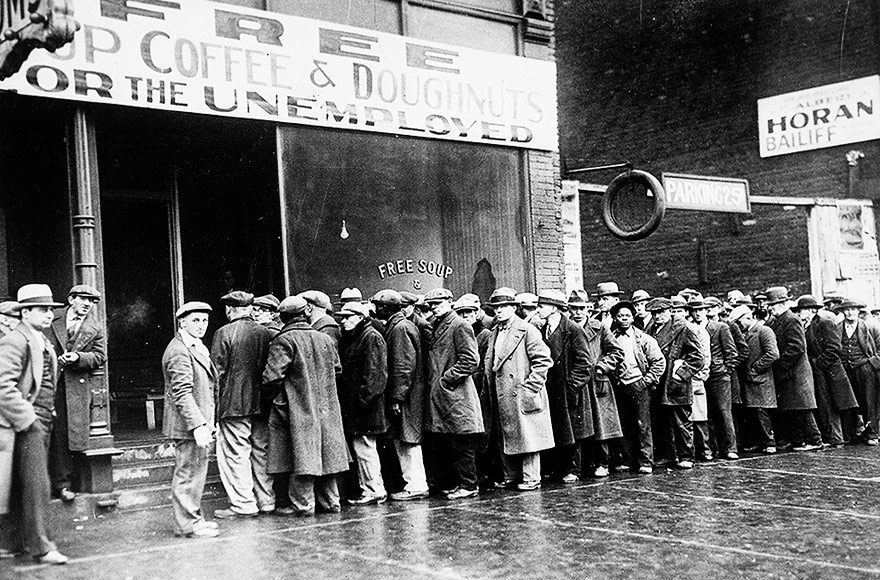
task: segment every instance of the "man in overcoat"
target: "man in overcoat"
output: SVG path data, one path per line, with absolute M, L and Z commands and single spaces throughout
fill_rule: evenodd
M 859 407 L 841 358 L 841 332 L 831 317 L 819 315 L 819 311 L 824 307 L 811 295 L 800 296 L 794 309 L 804 326 L 808 357 L 812 370 L 817 405 L 816 418 L 824 442 L 833 447 L 843 447 L 842 412 Z
M 336 320 L 328 313 L 332 309 L 332 305 L 329 296 L 323 292 L 316 290 L 308 290 L 298 295 L 307 302 L 306 315 L 308 320 L 314 329 L 326 334 L 334 340 L 337 345 L 339 344 L 341 333 L 340 327 Z
M 266 363 L 269 343 L 275 334 L 272 330 L 254 321 L 252 317 L 253 294 L 241 291 L 233 291 L 220 298 L 229 322 L 214 333 L 211 350 L 211 358 L 217 372 L 217 404 L 218 430 L 216 451 L 218 470 L 229 500 L 229 508 L 215 510 L 214 517 L 219 518 L 251 517 L 261 513 L 270 513 L 276 509 L 272 478 L 267 471 L 268 437 L 268 420 L 261 415 L 261 391 L 262 373 Z
M 747 451 L 761 451 L 766 454 L 773 454 L 777 451 L 772 423 L 767 410 L 777 408 L 776 390 L 773 375 L 773 363 L 780 357 L 775 335 L 771 329 L 764 325 L 754 316 L 753 309 L 746 305 L 740 305 L 733 308 L 728 318 L 731 323 L 739 326 L 748 345 L 748 356 L 737 368 L 742 392 L 742 404 L 744 409 L 742 441 Z
M 543 468 L 552 478 L 567 484 L 576 483 L 580 476 L 581 446 L 586 439 L 594 435 L 592 406 L 588 388 L 591 370 L 591 363 L 587 349 L 586 337 L 581 327 L 563 314 L 567 304 L 565 295 L 556 290 L 543 290 L 538 295 L 538 315 L 545 321 L 541 333 L 550 350 L 553 366 L 548 370 L 546 386 L 555 447 L 552 453 L 545 453 L 546 460 Z
M 378 437 L 386 432 L 389 426 L 385 412 L 385 394 L 388 376 L 388 363 L 387 346 L 383 337 L 374 326 L 366 305 L 360 302 L 346 302 L 338 312 L 347 339 L 341 352 L 342 372 L 339 382 L 339 394 L 344 427 L 354 451 L 361 496 L 347 500 L 350 505 L 366 505 L 384 503 L 387 498 L 378 449 Z
M 277 310 L 280 303 L 277 297 L 271 294 L 255 297 L 252 304 L 253 312 L 252 317 L 254 321 L 270 329 L 276 335 L 281 329 L 281 325 Z
M 837 326 L 841 338 L 843 365 L 852 385 L 864 423 L 863 439 L 867 445 L 876 446 L 880 435 L 878 428 L 878 415 L 880 415 L 880 391 L 877 374 L 880 369 L 880 331 L 876 326 L 867 324 L 858 317 L 859 310 L 863 305 L 847 298 L 838 305 L 837 310 L 844 318 Z
M 699 339 L 695 332 L 683 318 L 672 316 L 672 300 L 665 298 L 653 298 L 645 307 L 652 313 L 654 320 L 652 325 L 658 345 L 667 362 L 666 370 L 652 399 L 652 426 L 655 450 L 660 452 L 664 460 L 673 460 L 679 469 L 689 469 L 693 467 L 694 454 L 691 406 L 693 399 L 693 391 L 691 380 L 703 367 L 705 362 Z
M 317 507 L 328 512 L 339 512 L 340 506 L 337 476 L 348 469 L 348 455 L 335 377 L 341 372 L 340 358 L 333 339 L 313 328 L 307 321 L 305 313 L 307 303 L 302 297 L 293 296 L 284 299 L 279 306 L 279 312 L 284 328 L 270 343 L 268 359 L 263 375 L 263 386 L 277 392 L 270 416 L 269 472 L 273 474 L 291 474 L 288 491 L 291 507 L 279 513 L 302 516 L 314 516 Z
M 547 372 L 552 365 L 550 351 L 537 328 L 516 315 L 516 292 L 509 288 L 498 288 L 491 295 L 489 304 L 496 312 L 496 324 L 489 337 L 488 346 L 483 364 L 493 401 L 498 410 L 498 418 L 502 440 L 502 458 L 505 482 L 515 483 L 518 490 L 527 492 L 541 486 L 541 466 L 540 451 L 552 448 L 554 443 L 546 386 Z
M 207 329 L 211 307 L 205 302 L 186 302 L 176 312 L 179 330 L 166 348 L 162 358 L 165 391 L 163 433 L 175 442 L 175 465 L 171 485 L 171 498 L 175 522 L 175 535 L 201 538 L 218 536 L 217 523 L 206 521 L 202 515 L 201 502 L 208 470 L 208 454 L 215 429 L 215 397 L 216 371 L 211 361 L 209 351 L 202 341 Z
M 106 358 L 104 328 L 97 314 L 96 307 L 101 295 L 94 287 L 86 285 L 74 285 L 68 293 L 68 306 L 57 311 L 50 330 L 46 333 L 58 357 L 60 371 L 58 384 L 55 393 L 55 405 L 56 415 L 50 445 L 50 476 L 53 494 L 65 501 L 72 501 L 76 496 L 72 490 L 74 463 L 73 453 L 87 451 L 88 445 L 93 381 L 101 381 L 101 377 L 94 377 L 92 373 L 104 365 Z
M 438 476 L 448 499 L 457 500 L 475 496 L 479 493 L 475 461 L 478 438 L 485 431 L 478 393 L 472 378 L 478 363 L 477 343 L 472 327 L 452 310 L 453 293 L 446 288 L 437 288 L 426 293 L 425 300 L 430 306 L 433 316 L 433 335 L 428 354 L 428 414 L 427 429 L 434 434 Z
M 50 485 L 47 467 L 47 453 L 54 412 L 54 392 L 57 382 L 58 365 L 56 356 L 44 335 L 54 319 L 51 308 L 63 305 L 54 301 L 49 286 L 42 284 L 28 284 L 19 289 L 17 299 L 21 322 L 0 340 L 0 443 L 12 449 L 12 453 L 0 454 L 0 522 L 6 539 L 18 543 L 2 546 L 10 552 L 26 551 L 39 562 L 46 564 L 65 564 L 69 559 L 58 551 L 54 542 L 50 539 L 46 519 L 50 498 Z M 4 522 L 2 515 L 8 511 L 9 515 Z
M 406 318 L 403 312 L 403 299 L 399 292 L 389 289 L 378 292 L 372 299 L 376 307 L 376 318 L 385 322 L 384 337 L 387 348 L 388 383 L 386 390 L 386 406 L 389 412 L 392 438 L 405 485 L 403 490 L 390 494 L 391 500 L 404 501 L 427 498 L 429 492 L 422 451 L 425 402 L 425 382 L 421 338 L 418 328 Z
M 816 408 L 816 401 L 812 370 L 807 356 L 805 332 L 799 319 L 791 312 L 788 303 L 791 299 L 785 287 L 769 287 L 766 292 L 766 303 L 770 316 L 766 324 L 775 333 L 780 356 L 773 366 L 777 398 L 777 421 L 775 425 L 777 447 L 791 445 L 794 451 L 814 451 L 822 448 L 821 434 L 818 428 L 813 412 Z

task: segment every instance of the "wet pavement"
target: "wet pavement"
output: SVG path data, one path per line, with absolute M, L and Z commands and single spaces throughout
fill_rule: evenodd
M 814 578 L 880 578 L 880 449 L 861 446 L 819 452 L 782 454 L 700 465 L 689 471 L 656 470 L 653 476 L 623 474 L 570 486 L 551 485 L 534 492 L 491 491 L 458 503 L 442 499 L 345 508 L 341 514 L 325 514 L 312 518 L 287 518 L 274 516 L 220 523 L 222 536 L 212 539 L 182 539 L 172 536 L 170 508 L 122 512 L 89 519 L 56 536 L 60 550 L 72 558 L 68 566 L 40 567 L 23 558 L 0 561 L 0 578 L 117 580 L 166 579 L 403 579 L 513 579 L 748 578 L 761 579 Z M 208 512 L 225 504 L 207 504 Z

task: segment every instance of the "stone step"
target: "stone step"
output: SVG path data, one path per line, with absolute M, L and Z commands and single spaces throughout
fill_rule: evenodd
M 164 484 L 169 484 L 172 478 L 175 462 L 173 455 L 169 458 L 146 460 L 124 463 L 118 465 L 114 463 L 113 472 L 113 481 L 114 489 L 119 490 L 137 486 Z M 217 475 L 218 471 L 215 456 L 209 456 L 208 473 L 209 477 Z

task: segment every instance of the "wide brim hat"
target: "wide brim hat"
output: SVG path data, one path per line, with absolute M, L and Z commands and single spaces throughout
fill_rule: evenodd
M 766 304 L 771 305 L 785 302 L 792 299 L 791 298 L 786 287 L 778 286 L 780 287 L 774 287 L 768 288 L 765 292 L 766 299 L 765 300 Z
M 609 311 L 609 312 L 612 317 L 616 317 L 618 312 L 622 309 L 625 308 L 629 309 L 635 315 L 635 306 L 633 302 L 627 301 L 620 301 L 612 306 Z
M 596 296 L 599 298 L 606 296 L 619 296 L 623 295 L 623 292 L 619 290 L 617 283 L 613 282 L 605 282 L 597 284 Z
M 842 302 L 834 307 L 834 312 L 841 312 L 846 309 L 853 308 L 861 309 L 861 308 L 865 307 L 865 304 L 859 302 L 849 298 L 845 298 Z
M 719 307 L 719 308 L 724 306 L 723 302 L 718 297 L 712 296 L 707 296 L 704 300 L 708 307 Z
M 505 305 L 517 305 L 518 303 L 515 290 L 506 287 L 502 287 L 493 291 L 490 297 L 488 304 L 493 307 Z
M 94 300 L 100 300 L 101 296 L 100 292 L 92 286 L 84 284 L 80 284 L 72 286 L 68 293 L 68 297 L 75 296 L 80 296 L 90 298 Z
M 532 293 L 526 292 L 515 294 L 515 300 L 518 305 L 525 307 L 530 307 L 532 308 L 537 307 L 538 301 L 538 296 Z
M 567 301 L 564 293 L 561 291 L 553 289 L 540 291 L 538 294 L 537 301 L 538 305 L 545 304 L 555 306 L 562 309 L 567 308 Z
M 340 297 L 340 301 L 344 302 L 351 301 L 360 301 L 363 299 L 362 292 L 356 287 L 347 287 L 342 290 Z
M 687 308 L 688 304 L 687 300 L 681 295 L 675 295 L 670 297 L 671 308 Z
M 585 307 L 589 305 L 589 296 L 588 292 L 582 289 L 574 289 L 570 294 L 567 302 L 568 306 L 583 306 Z
M 64 304 L 54 301 L 51 290 L 49 286 L 45 284 L 28 284 L 21 287 L 18 291 L 15 310 L 19 311 L 24 308 L 44 306 L 47 307 L 62 307 Z
M 639 289 L 634 292 L 633 293 L 630 300 L 633 304 L 645 301 L 652 299 L 650 295 L 647 291 Z
M 183 304 L 175 313 L 175 317 L 179 319 L 196 312 L 208 313 L 212 312 L 212 307 L 207 303 L 199 301 L 191 301 Z

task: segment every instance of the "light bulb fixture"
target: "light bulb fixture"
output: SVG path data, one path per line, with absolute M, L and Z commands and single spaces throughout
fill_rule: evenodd
M 342 225 L 340 234 L 340 238 L 344 240 L 348 239 L 349 237 L 349 233 L 346 226 L 346 220 L 342 219 Z

